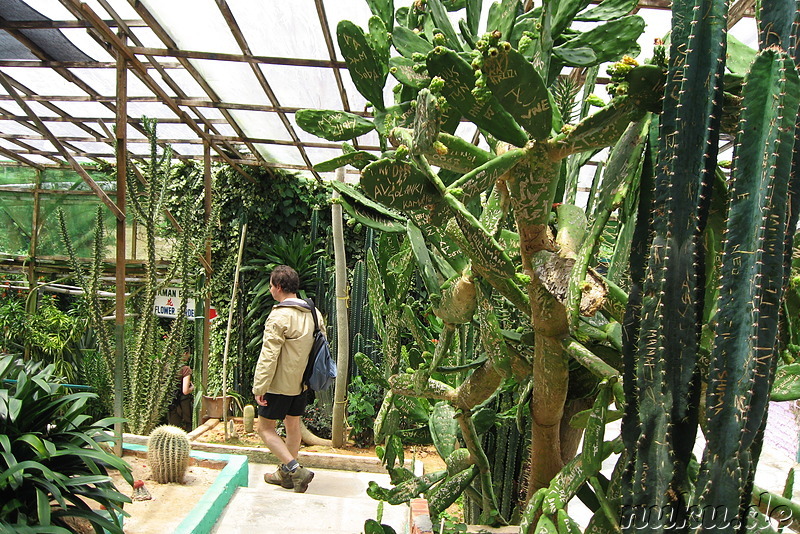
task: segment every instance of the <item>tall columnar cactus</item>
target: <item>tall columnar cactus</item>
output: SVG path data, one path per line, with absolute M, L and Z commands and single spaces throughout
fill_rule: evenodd
M 154 429 L 149 435 L 147 456 L 152 478 L 159 483 L 168 483 L 172 482 L 183 483 L 184 476 L 189 463 L 189 458 L 191 447 L 186 431 L 171 425 L 163 425 Z
M 677 3 L 673 7 L 674 18 L 664 111 L 661 118 L 652 227 L 653 234 L 642 292 L 640 325 L 635 361 L 626 366 L 626 381 L 636 384 L 636 412 L 629 410 L 624 421 L 627 450 L 632 452 L 629 457 L 630 483 L 635 486 L 626 497 L 626 505 L 666 505 L 668 492 L 677 496 L 676 506 L 686 508 L 685 498 L 687 487 L 686 472 L 696 436 L 700 387 L 697 364 L 700 332 L 699 320 L 702 316 L 704 263 L 699 242 L 707 211 L 703 198 L 709 198 L 709 180 L 715 173 L 720 118 L 722 114 L 722 80 L 725 52 L 726 2 L 697 0 Z
M 779 307 L 785 282 L 784 247 L 795 231 L 787 226 L 787 200 L 800 90 L 794 62 L 777 46 L 762 51 L 756 58 L 743 86 L 740 132 L 736 139 L 735 164 L 729 187 L 729 202 L 714 326 L 714 340 L 708 367 L 705 420 L 707 441 L 695 495 L 688 471 L 695 439 L 702 378 L 698 364 L 702 318 L 705 268 L 699 239 L 708 198 L 725 194 L 720 185 L 701 182 L 697 178 L 714 176 L 719 110 L 697 105 L 703 102 L 720 104 L 719 88 L 724 55 L 724 30 L 727 5 L 723 2 L 691 2 L 676 6 L 671 65 L 674 71 L 668 78 L 666 99 L 676 98 L 676 105 L 665 105 L 654 200 L 653 240 L 641 298 L 642 308 L 636 350 L 629 350 L 625 376 L 628 402 L 622 433 L 629 454 L 622 501 L 624 521 L 629 530 L 661 531 L 691 528 L 745 530 L 753 478 L 777 355 L 776 346 Z M 687 517 L 689 499 L 701 509 L 702 517 Z M 654 504 L 657 510 L 674 510 L 676 514 L 653 517 Z M 770 9 L 781 10 L 795 2 L 775 2 Z M 709 91 L 705 99 L 696 98 L 701 90 Z M 686 228 L 687 218 L 698 226 Z M 708 47 L 717 52 L 709 60 Z
M 157 292 L 177 278 L 183 281 L 184 297 L 177 308 L 178 317 L 185 316 L 188 299 L 194 289 L 193 276 L 194 260 L 205 245 L 206 238 L 213 225 L 206 225 L 205 232 L 192 232 L 191 221 L 203 198 L 182 194 L 178 212 L 173 214 L 180 228 L 172 253 L 170 266 L 166 271 L 159 269 L 156 254 L 156 243 L 163 214 L 166 185 L 170 179 L 172 151 L 168 148 L 160 153 L 155 120 L 143 118 L 142 124 L 150 144 L 150 157 L 141 173 L 146 184 L 141 184 L 133 169 L 133 162 L 128 163 L 129 207 L 132 214 L 145 230 L 146 259 L 143 286 L 136 289 L 137 298 L 126 301 L 138 319 L 131 322 L 132 342 L 125 349 L 123 412 L 129 432 L 146 435 L 163 418 L 174 395 L 175 377 L 180 365 L 187 332 L 187 322 L 174 320 L 163 340 L 153 309 Z M 62 222 L 62 237 L 79 281 L 85 288 L 93 325 L 98 335 L 98 346 L 107 365 L 109 381 L 113 376 L 114 344 L 110 336 L 112 332 L 102 317 L 108 312 L 100 306 L 98 296 L 104 251 L 104 229 L 99 218 L 95 231 L 93 264 L 88 277 L 82 275 L 65 227 Z M 109 383 L 106 390 L 113 391 L 113 384 Z
M 744 85 L 741 132 L 737 142 L 725 243 L 714 346 L 711 357 L 706 405 L 708 444 L 698 485 L 702 493 L 700 502 L 726 512 L 716 516 L 707 528 L 714 528 L 713 522 L 739 516 L 749 503 L 749 492 L 741 490 L 751 487 L 760 450 L 761 426 L 766 416 L 767 403 L 778 355 L 776 344 L 780 307 L 784 286 L 784 246 L 786 241 L 788 194 L 795 123 L 800 102 L 800 81 L 792 59 L 778 48 L 769 48 L 757 56 Z

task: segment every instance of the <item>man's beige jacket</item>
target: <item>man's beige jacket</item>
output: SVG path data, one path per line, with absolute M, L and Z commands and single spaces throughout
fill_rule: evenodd
M 274 306 L 265 323 L 262 346 L 255 370 L 252 393 L 256 396 L 269 393 L 293 396 L 301 393 L 305 387 L 302 383 L 302 377 L 313 342 L 314 321 L 309 309 L 300 306 L 301 300 L 289 298 L 282 301 L 281 306 Z M 317 309 L 320 328 L 325 330 L 321 315 Z M 292 305 L 295 301 L 299 305 Z

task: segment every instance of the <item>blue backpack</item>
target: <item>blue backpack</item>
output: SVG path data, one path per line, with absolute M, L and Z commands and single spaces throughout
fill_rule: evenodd
M 315 306 L 311 299 L 304 299 L 305 305 L 297 304 L 310 310 L 314 321 L 314 340 L 303 376 L 303 383 L 307 385 L 311 390 L 318 391 L 328 389 L 335 380 L 337 373 L 336 362 L 333 360 L 328 342 L 324 334 L 320 328 Z

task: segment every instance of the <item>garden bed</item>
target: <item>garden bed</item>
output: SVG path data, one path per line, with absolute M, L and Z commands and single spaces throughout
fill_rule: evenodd
M 168 532 L 175 534 L 206 534 L 210 532 L 237 487 L 248 487 L 248 458 L 242 455 L 207 452 L 193 448 L 190 454 L 190 464 L 183 484 L 160 484 L 148 479 L 150 471 L 147 465 L 147 437 L 125 434 L 123 457 L 132 466 L 134 480 L 141 479 L 154 499 L 127 504 L 124 508 L 131 516 L 124 519 L 124 530 L 126 534 L 161 534 Z M 112 474 L 119 491 L 131 497 L 133 490 L 122 477 Z
M 266 454 L 267 449 L 257 432 L 248 433 L 244 431 L 244 426 L 241 418 L 232 418 L 228 421 L 233 421 L 233 433 L 229 432 L 229 439 L 225 441 L 225 431 L 222 421 L 216 422 L 209 420 L 205 429 L 196 434 L 192 432 L 194 443 L 205 443 L 216 445 L 262 449 Z M 340 448 L 320 445 L 306 446 L 301 447 L 301 456 L 305 453 L 314 453 L 360 457 L 366 459 L 377 459 L 374 446 L 368 447 L 359 447 L 349 440 Z M 426 473 L 447 468 L 446 464 L 438 455 L 433 445 L 410 445 L 405 447 L 405 454 L 406 460 L 419 460 L 423 465 Z
M 131 467 L 134 480 L 142 480 L 153 499 L 133 502 L 125 505 L 124 510 L 131 516 L 124 518 L 124 530 L 126 534 L 161 534 L 165 532 L 173 532 L 183 519 L 187 516 L 218 477 L 224 464 L 216 464 L 204 467 L 194 462 L 188 468 L 182 484 L 175 483 L 159 484 L 150 478 L 150 469 L 144 451 L 125 451 L 123 458 Z M 109 472 L 119 492 L 132 497 L 134 489 L 115 471 Z

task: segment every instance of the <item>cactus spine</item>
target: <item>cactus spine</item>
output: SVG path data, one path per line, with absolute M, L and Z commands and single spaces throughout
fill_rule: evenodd
M 154 429 L 149 436 L 147 457 L 151 468 L 152 478 L 159 483 L 166 483 L 173 482 L 182 483 L 188 465 L 191 446 L 186 432 L 179 428 L 171 425 L 163 425 Z

